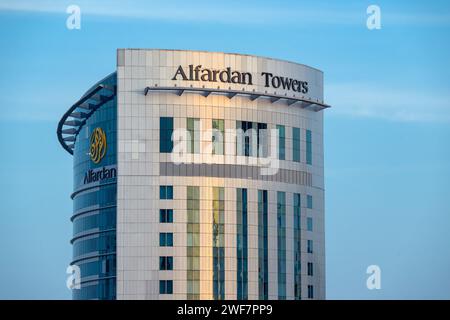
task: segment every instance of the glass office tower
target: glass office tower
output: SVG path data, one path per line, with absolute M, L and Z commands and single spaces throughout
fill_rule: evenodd
M 319 70 L 292 62 L 246 55 L 196 51 L 139 49 L 118 49 L 116 71 L 93 86 L 65 113 L 58 125 L 57 134 L 62 147 L 73 156 L 74 174 L 72 223 L 73 267 L 79 267 L 81 278 L 80 289 L 73 288 L 73 299 L 325 299 L 323 110 L 328 107 L 323 101 L 323 74 Z

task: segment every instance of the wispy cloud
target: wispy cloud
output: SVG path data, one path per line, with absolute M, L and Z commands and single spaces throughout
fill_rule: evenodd
M 326 101 L 334 107 L 327 112 L 333 115 L 339 115 L 377 118 L 395 121 L 414 122 L 450 122 L 450 94 L 447 92 L 420 92 L 414 89 L 408 90 L 389 87 L 372 86 L 368 85 L 346 83 L 348 84 L 334 84 L 326 85 Z
M 130 0 L 125 2 L 116 0 L 106 1 L 81 0 L 75 1 L 71 0 L 50 0 L 32 1 L 2 0 L 0 4 L 0 10 L 7 11 L 25 11 L 41 13 L 58 13 L 65 14 L 66 7 L 72 4 L 77 4 L 82 9 L 82 14 L 104 16 L 186 22 L 205 22 L 229 24 L 292 24 L 299 27 L 309 27 L 313 25 L 358 25 L 365 26 L 367 16 L 365 11 L 365 7 L 360 5 L 343 5 L 335 3 L 325 6 L 319 3 L 312 6 L 294 2 L 287 5 L 280 5 L 276 2 L 269 4 L 264 2 L 248 1 L 235 1 L 231 0 L 224 2 L 200 1 L 193 2 L 181 1 L 152 1 Z M 434 26 L 450 25 L 450 12 L 421 12 L 419 16 L 417 13 L 397 12 L 382 10 L 382 17 L 387 24 L 405 25 Z

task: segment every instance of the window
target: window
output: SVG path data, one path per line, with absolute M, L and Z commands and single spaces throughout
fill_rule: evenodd
M 310 130 L 306 130 L 306 163 L 310 165 L 312 164 L 312 135 Z
M 173 292 L 173 281 L 171 280 L 160 280 L 160 288 L 159 293 L 162 294 L 172 294 Z
M 213 201 L 212 205 L 213 209 L 212 216 L 213 224 L 212 228 L 213 234 L 212 233 L 213 253 L 213 296 L 214 300 L 221 300 L 225 299 L 225 244 L 224 233 L 225 229 L 224 218 L 225 206 L 224 191 L 224 187 L 213 187 Z
M 257 153 L 258 157 L 267 157 L 268 155 L 268 151 L 267 124 L 265 123 L 258 123 L 257 126 L 258 130 L 257 135 Z
M 253 123 L 246 121 L 236 121 L 237 137 L 237 141 L 236 145 L 237 151 L 237 155 L 244 156 L 252 156 L 253 152 L 252 148 L 254 140 L 254 136 Z
M 312 209 L 313 207 L 313 200 L 312 195 L 307 195 L 307 207 L 308 209 Z
M 307 253 L 313 253 L 313 241 L 311 240 L 307 240 Z
M 277 125 L 276 128 L 277 128 L 279 137 L 278 138 L 278 158 L 281 160 L 285 160 L 285 126 L 281 125 Z
M 159 259 L 159 269 L 162 270 L 173 270 L 173 257 L 171 256 L 160 256 Z
M 296 162 L 300 162 L 300 129 L 295 127 L 293 127 L 292 130 L 292 136 L 293 148 L 292 146 L 293 152 L 293 161 Z
M 223 155 L 224 153 L 224 140 L 225 136 L 224 127 L 224 120 L 218 119 L 213 119 L 212 122 L 212 153 L 215 155 Z
M 171 209 L 160 209 L 160 223 L 172 223 L 173 221 L 173 210 Z
M 301 195 L 298 193 L 294 193 L 293 196 L 294 226 L 294 296 L 296 300 L 301 300 L 301 228 L 300 230 L 301 224 L 300 222 L 301 218 Z
M 173 186 L 160 186 L 160 199 L 173 199 Z
M 314 292 L 313 287 L 312 285 L 308 285 L 308 299 L 313 299 L 314 297 Z
M 286 192 L 277 192 L 277 234 L 278 268 L 278 300 L 286 300 Z
M 258 190 L 258 281 L 259 299 L 264 300 L 268 300 L 268 234 L 268 190 Z
M 307 220 L 307 230 L 309 231 L 313 231 L 313 219 L 310 217 L 308 217 Z
M 238 188 L 237 190 L 236 202 L 237 206 L 236 211 L 236 241 L 237 273 L 237 300 L 248 300 L 248 228 L 247 224 L 248 220 L 247 211 L 248 206 L 247 199 L 247 189 Z
M 307 275 L 309 276 L 313 276 L 313 264 L 312 262 L 308 262 L 307 267 Z
M 189 153 L 193 153 L 197 154 L 200 153 L 200 119 L 196 118 L 187 118 L 187 129 L 188 133 L 187 142 L 187 150 Z
M 160 244 L 159 245 L 163 247 L 168 246 L 168 247 L 172 247 L 173 245 L 173 233 L 160 233 L 160 237 L 159 240 Z
M 160 152 L 163 153 L 171 153 L 173 148 L 172 134 L 173 132 L 173 118 L 171 117 L 161 117 L 160 120 Z
M 200 188 L 197 186 L 187 186 L 187 201 L 186 205 L 187 209 L 187 222 L 186 226 L 187 236 L 186 254 L 187 258 L 187 300 L 200 299 L 200 220 Z

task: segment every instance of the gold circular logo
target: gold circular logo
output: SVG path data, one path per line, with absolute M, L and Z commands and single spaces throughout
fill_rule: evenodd
M 105 155 L 107 146 L 106 135 L 103 129 L 99 127 L 92 132 L 90 140 L 90 156 L 92 161 L 96 164 L 100 162 Z

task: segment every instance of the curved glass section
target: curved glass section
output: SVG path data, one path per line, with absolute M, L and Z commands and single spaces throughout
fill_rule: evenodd
M 116 139 L 117 135 L 117 100 L 115 94 L 113 99 L 106 100 L 87 118 L 77 134 L 73 152 L 74 158 L 73 215 L 71 219 L 73 223 L 73 260 L 71 264 L 80 267 L 81 289 L 73 289 L 73 299 L 96 299 L 107 300 L 116 298 L 116 203 L 117 193 L 116 189 L 117 161 Z M 100 82 L 109 88 L 116 86 L 116 75 L 115 73 Z M 97 98 L 102 97 L 102 91 L 99 91 Z

